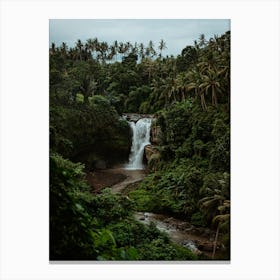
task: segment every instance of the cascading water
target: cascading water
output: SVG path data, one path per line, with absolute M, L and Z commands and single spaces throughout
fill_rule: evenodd
M 125 169 L 135 170 L 140 169 L 144 169 L 143 162 L 144 147 L 149 144 L 150 144 L 150 131 L 151 123 L 152 119 L 148 118 L 141 118 L 143 119 L 139 119 L 136 123 L 132 121 L 129 122 L 133 135 L 132 138 L 132 144 L 129 158 L 129 162 Z

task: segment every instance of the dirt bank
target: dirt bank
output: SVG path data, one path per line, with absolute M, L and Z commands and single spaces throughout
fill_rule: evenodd
M 102 170 L 97 170 L 93 172 L 88 173 L 86 176 L 87 181 L 92 188 L 93 193 L 98 193 L 102 189 L 107 187 L 111 187 L 113 193 L 121 192 L 125 187 L 129 185 L 137 182 L 143 180 L 146 174 L 144 170 L 127 170 L 120 167 L 110 169 Z

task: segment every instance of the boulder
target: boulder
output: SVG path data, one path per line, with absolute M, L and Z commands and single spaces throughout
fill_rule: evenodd
M 158 152 L 154 146 L 152 145 L 146 145 L 144 149 L 145 155 L 146 158 L 149 163 L 150 158 L 151 160 L 152 155 L 158 153 Z

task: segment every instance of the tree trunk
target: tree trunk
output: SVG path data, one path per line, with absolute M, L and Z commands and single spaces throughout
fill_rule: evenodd
M 200 95 L 201 99 L 201 103 L 203 110 L 207 111 L 207 106 L 205 100 L 204 94 L 202 92 Z
M 89 96 L 86 94 L 84 94 L 84 104 L 89 104 Z
M 184 102 L 185 100 L 185 88 L 183 88 L 182 91 L 182 98 Z
M 217 98 L 214 87 L 212 85 L 212 106 L 213 104 L 216 108 L 218 104 L 217 103 Z

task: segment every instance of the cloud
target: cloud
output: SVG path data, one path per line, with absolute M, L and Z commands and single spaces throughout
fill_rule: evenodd
M 106 41 L 110 44 L 116 40 L 120 42 L 127 42 L 127 41 L 147 44 L 150 40 L 154 41 L 155 47 L 158 47 L 159 41 L 163 38 L 167 45 L 167 49 L 163 54 L 174 55 L 178 55 L 186 45 L 193 45 L 194 40 L 197 40 L 200 34 L 204 34 L 208 39 L 216 35 L 220 35 L 230 29 L 230 20 L 224 19 L 165 19 L 152 19 L 146 20 L 137 19 L 133 20 L 129 19 L 118 20 L 110 19 L 101 19 L 96 20 L 92 19 L 85 20 L 73 19 L 52 19 L 50 22 L 50 44 L 53 42 L 60 46 L 62 42 L 66 42 L 68 46 L 73 47 L 79 38 L 84 42 L 88 39 L 97 37 L 101 41 Z

